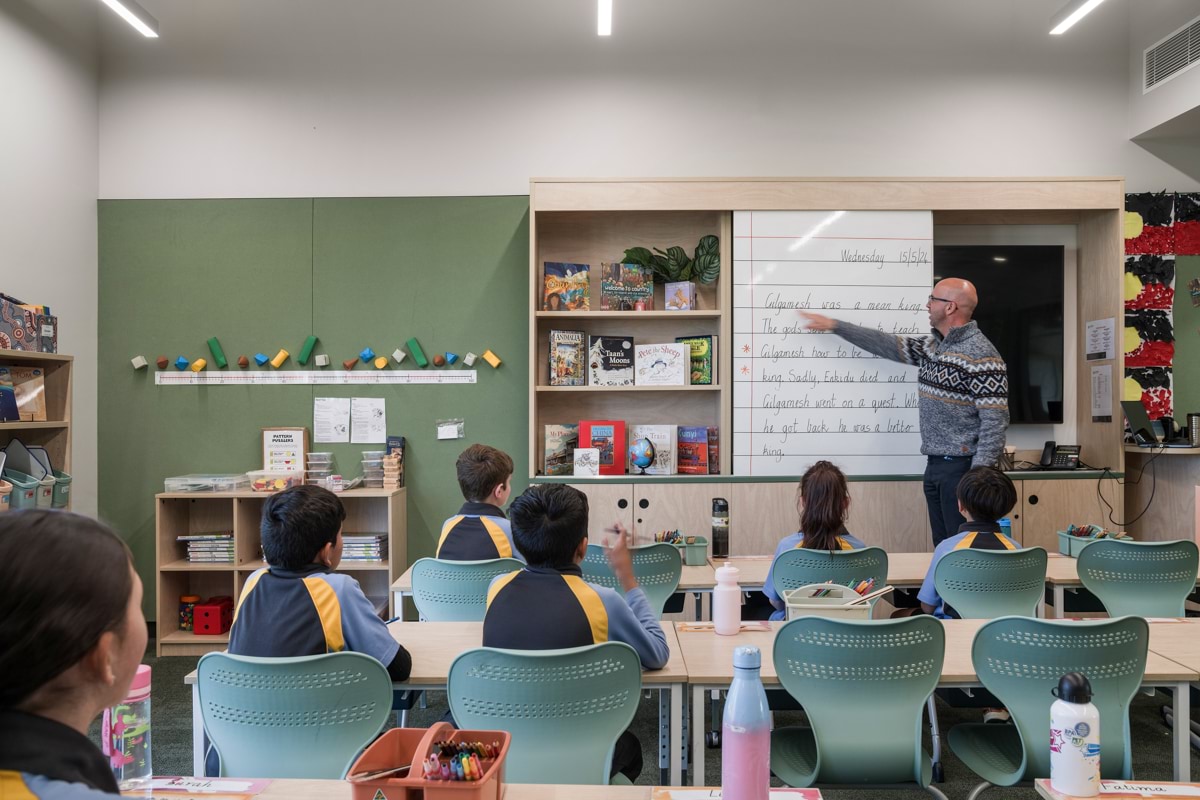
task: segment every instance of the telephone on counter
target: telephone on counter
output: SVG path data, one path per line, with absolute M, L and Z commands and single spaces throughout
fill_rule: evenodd
M 1052 440 L 1046 442 L 1040 459 L 1039 466 L 1044 469 L 1066 470 L 1078 468 L 1081 449 L 1079 445 L 1059 445 Z

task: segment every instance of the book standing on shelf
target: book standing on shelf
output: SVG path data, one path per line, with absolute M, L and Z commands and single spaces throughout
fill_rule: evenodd
M 696 286 L 694 282 L 667 282 L 664 287 L 665 309 L 671 311 L 686 311 L 695 310 L 695 298 Z
M 636 264 L 614 263 L 601 263 L 601 310 L 640 311 L 654 309 L 653 274 L 649 268 Z
M 701 426 L 679 426 L 677 434 L 677 469 L 680 474 L 709 474 L 708 437 L 708 428 Z
M 599 450 L 599 475 L 625 475 L 626 453 L 625 422 L 620 420 L 591 420 L 579 422 L 579 448 L 595 448 Z
M 674 386 L 689 385 L 691 369 L 691 348 L 689 344 L 673 344 L 661 343 L 636 345 L 634 349 L 636 369 L 635 384 L 643 386 Z
M 16 421 L 20 420 L 16 395 L 9 367 L 0 367 L 0 422 Z
M 8 367 L 10 373 L 17 404 L 19 416 L 22 421 L 47 421 L 47 414 L 46 409 L 44 371 L 41 367 L 17 366 Z
M 709 426 L 707 429 L 709 474 L 720 474 L 719 457 L 719 428 L 715 426 Z
M 558 262 L 544 262 L 544 275 L 543 310 L 552 311 L 585 311 L 590 309 L 590 265 Z
M 652 443 L 655 449 L 654 463 L 645 469 L 645 474 L 654 475 L 672 475 L 677 473 L 677 441 L 676 426 L 672 425 L 638 424 L 630 426 L 629 433 L 629 439 L 631 443 L 639 438 L 646 438 Z M 630 464 L 630 473 L 640 473 L 640 469 Z
M 548 476 L 555 475 L 573 475 L 573 452 L 579 445 L 579 424 L 545 424 L 544 429 L 544 454 L 543 473 Z
M 718 374 L 716 357 L 717 351 L 718 336 L 714 334 L 684 337 L 677 337 L 675 342 L 687 344 L 691 347 L 690 358 L 691 385 L 714 385 L 714 375 Z
M 632 337 L 624 336 L 589 336 L 589 384 L 596 386 L 634 386 L 634 346 Z
M 582 386 L 587 384 L 587 348 L 585 331 L 550 330 L 549 335 L 549 386 Z

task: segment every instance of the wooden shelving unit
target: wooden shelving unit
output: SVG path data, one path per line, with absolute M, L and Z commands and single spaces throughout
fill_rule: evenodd
M 226 647 L 229 635 L 209 636 L 178 630 L 178 603 L 180 595 L 195 594 L 205 599 L 226 594 L 236 599 L 250 574 L 266 565 L 262 559 L 259 523 L 264 503 L 269 493 L 243 492 L 164 493 L 156 495 L 157 655 L 198 655 Z M 339 494 L 347 513 L 343 531 L 347 533 L 387 533 L 389 559 L 380 563 L 343 562 L 338 570 L 353 576 L 378 609 L 391 615 L 389 586 L 407 569 L 406 489 L 355 489 Z M 186 560 L 186 545 L 175 540 L 180 535 L 232 530 L 234 538 L 235 563 L 193 563 Z
M 70 383 L 74 357 L 67 355 L 0 349 L 0 366 L 34 366 L 44 370 L 47 421 L 22 421 L 0 422 L 0 449 L 4 448 L 14 439 L 20 439 L 23 444 L 45 447 L 55 468 L 69 474 L 72 472 L 71 451 L 72 387 Z

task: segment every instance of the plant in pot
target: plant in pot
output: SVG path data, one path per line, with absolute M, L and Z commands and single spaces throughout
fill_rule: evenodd
M 626 249 L 622 262 L 642 265 L 651 270 L 655 283 L 663 283 L 685 281 L 694 281 L 704 284 L 710 284 L 717 280 L 720 271 L 719 241 L 717 236 L 707 235 L 700 239 L 693 256 L 689 257 L 683 247 L 673 246 L 664 251 L 656 248 L 652 251 L 642 246 Z

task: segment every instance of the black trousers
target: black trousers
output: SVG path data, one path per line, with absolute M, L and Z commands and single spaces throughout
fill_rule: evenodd
M 929 456 L 924 476 L 924 492 L 926 499 L 934 546 L 958 532 L 959 526 L 966 520 L 958 511 L 956 490 L 959 482 L 964 474 L 970 469 L 972 456 L 957 457 Z

